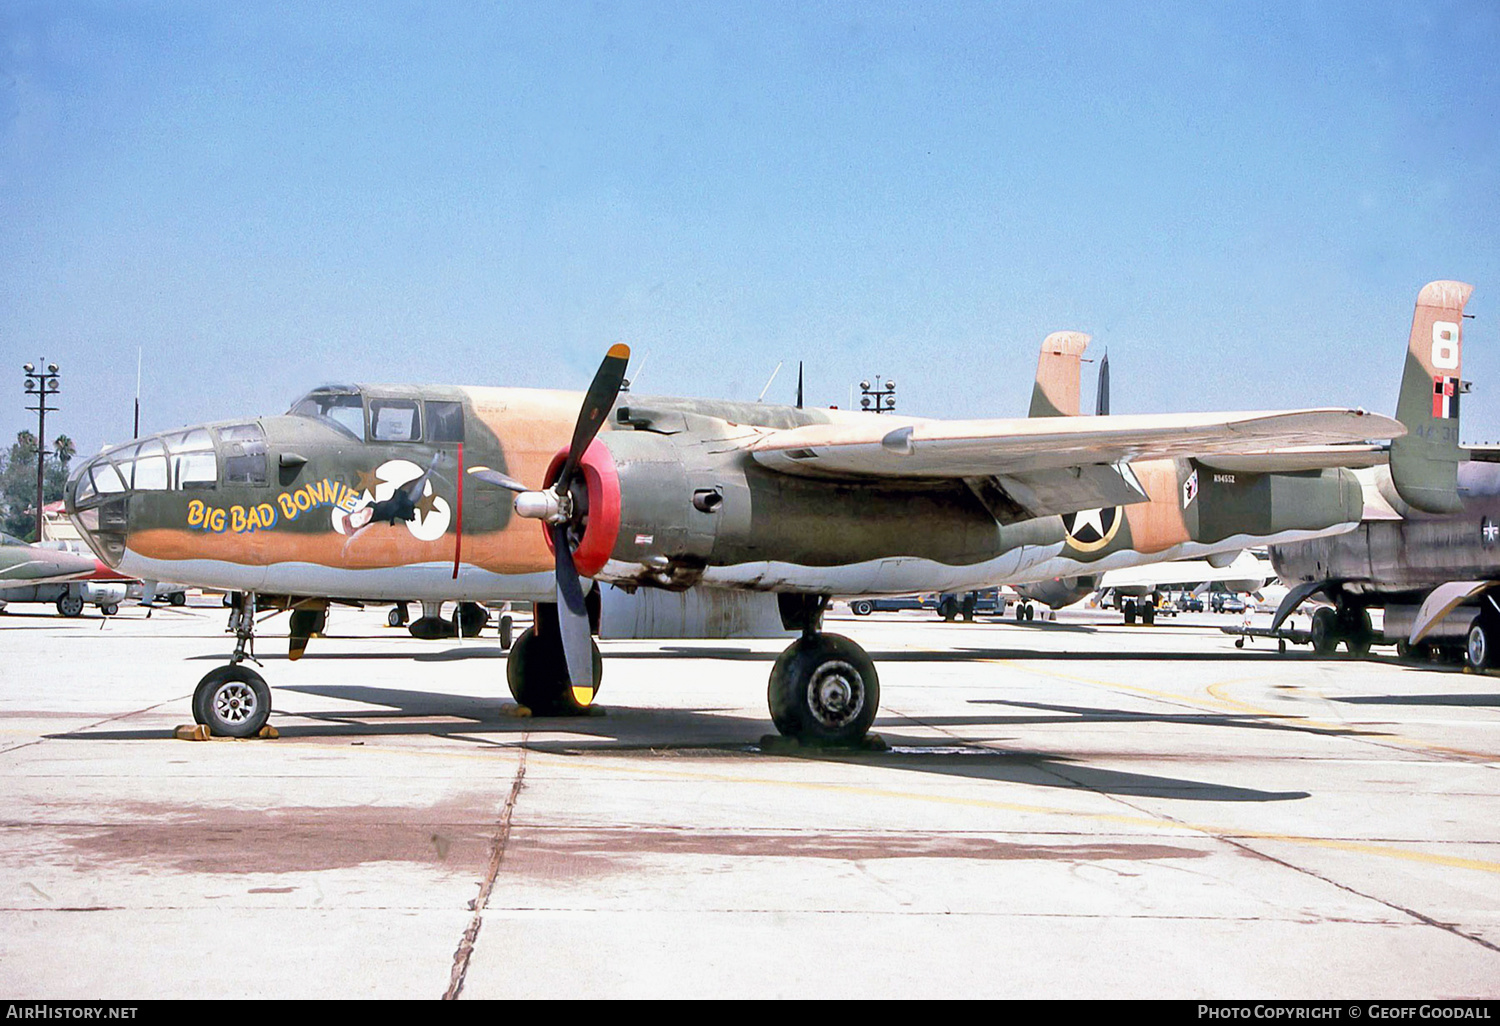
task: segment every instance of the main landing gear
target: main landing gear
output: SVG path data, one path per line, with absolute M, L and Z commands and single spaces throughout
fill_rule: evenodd
M 537 603 L 534 608 L 534 623 L 510 644 L 506 673 L 509 688 L 516 701 L 542 716 L 584 714 L 592 704 L 602 675 L 602 660 L 597 644 L 590 640 L 595 688 L 591 689 L 572 687 L 568 676 L 556 603 Z
M 1322 607 L 1315 611 L 1311 620 L 1311 643 L 1316 654 L 1324 656 L 1333 655 L 1340 642 L 1344 643 L 1347 652 L 1351 658 L 1362 658 L 1368 655 L 1374 635 L 1368 610 L 1341 603 L 1335 608 Z
M 266 724 L 271 710 L 270 690 L 262 676 L 242 663 L 247 659 L 258 663 L 254 656 L 254 635 L 256 600 L 254 593 L 233 593 L 228 628 L 236 633 L 236 646 L 229 665 L 216 668 L 203 677 L 195 690 L 192 705 L 195 722 L 208 727 L 213 735 L 241 738 L 256 736 Z
M 821 632 L 820 627 L 827 600 L 811 596 L 803 606 L 802 635 L 779 656 L 771 671 L 768 689 L 768 702 L 773 722 L 780 734 L 802 740 L 835 745 L 855 745 L 866 735 L 876 716 L 879 703 L 879 680 L 872 660 L 862 648 L 847 637 Z

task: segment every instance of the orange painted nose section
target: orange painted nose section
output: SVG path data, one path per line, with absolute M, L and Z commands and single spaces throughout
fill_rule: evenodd
M 587 512 L 582 539 L 573 554 L 574 564 L 580 576 L 591 576 L 602 570 L 614 549 L 618 536 L 621 518 L 621 491 L 617 468 L 611 452 L 596 438 L 585 451 L 579 465 L 587 495 Z M 544 480 L 545 486 L 552 486 L 568 457 L 565 447 L 557 453 L 549 465 Z M 547 525 L 542 523 L 543 532 L 550 550 L 553 544 Z

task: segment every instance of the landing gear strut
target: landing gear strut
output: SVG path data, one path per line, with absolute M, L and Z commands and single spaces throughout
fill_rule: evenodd
M 195 721 L 208 727 L 212 734 L 230 737 L 254 737 L 265 725 L 272 707 L 269 687 L 261 675 L 243 664 L 246 659 L 258 663 L 254 656 L 254 637 L 256 598 L 255 593 L 234 593 L 228 627 L 236 636 L 236 646 L 229 665 L 213 669 L 201 679 L 195 690 L 192 705 Z
M 858 743 L 871 727 L 879 706 L 879 680 L 872 660 L 861 647 L 847 637 L 821 632 L 821 612 L 827 606 L 824 599 L 816 616 L 807 618 L 802 635 L 780 655 L 771 671 L 768 690 L 768 702 L 773 722 L 781 735 L 826 744 L 848 745 Z

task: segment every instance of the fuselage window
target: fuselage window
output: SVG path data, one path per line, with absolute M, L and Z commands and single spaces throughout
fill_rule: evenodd
M 416 441 L 420 439 L 420 425 L 416 402 L 409 400 L 371 399 L 370 404 L 370 438 L 374 441 Z
M 263 485 L 267 484 L 267 449 L 264 432 L 258 423 L 219 428 L 219 434 L 224 453 L 224 479 L 226 484 L 238 484 Z
M 462 442 L 464 437 L 463 408 L 462 402 L 438 401 L 425 402 L 427 422 L 427 439 L 432 442 Z
M 289 412 L 294 414 L 327 420 L 357 439 L 363 439 L 364 427 L 364 410 L 361 395 L 352 391 L 325 391 L 319 390 L 312 393 L 297 402 Z

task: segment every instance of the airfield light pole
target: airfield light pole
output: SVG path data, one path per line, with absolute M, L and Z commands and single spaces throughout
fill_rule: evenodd
M 896 384 L 893 379 L 886 380 L 882 388 L 881 379 L 877 374 L 875 381 L 875 386 L 872 390 L 869 380 L 860 381 L 861 399 L 861 409 L 877 413 L 893 412 L 895 408 L 895 398 Z
M 38 371 L 35 365 L 29 363 L 22 365 L 25 372 L 25 394 L 36 397 L 37 405 L 25 407 L 38 412 L 39 420 L 37 443 L 36 534 L 35 541 L 42 541 L 44 463 L 46 451 L 45 434 L 45 413 L 57 411 L 57 407 L 48 405 L 48 397 L 55 398 L 59 390 L 59 367 L 54 363 L 45 365 L 45 371 Z

